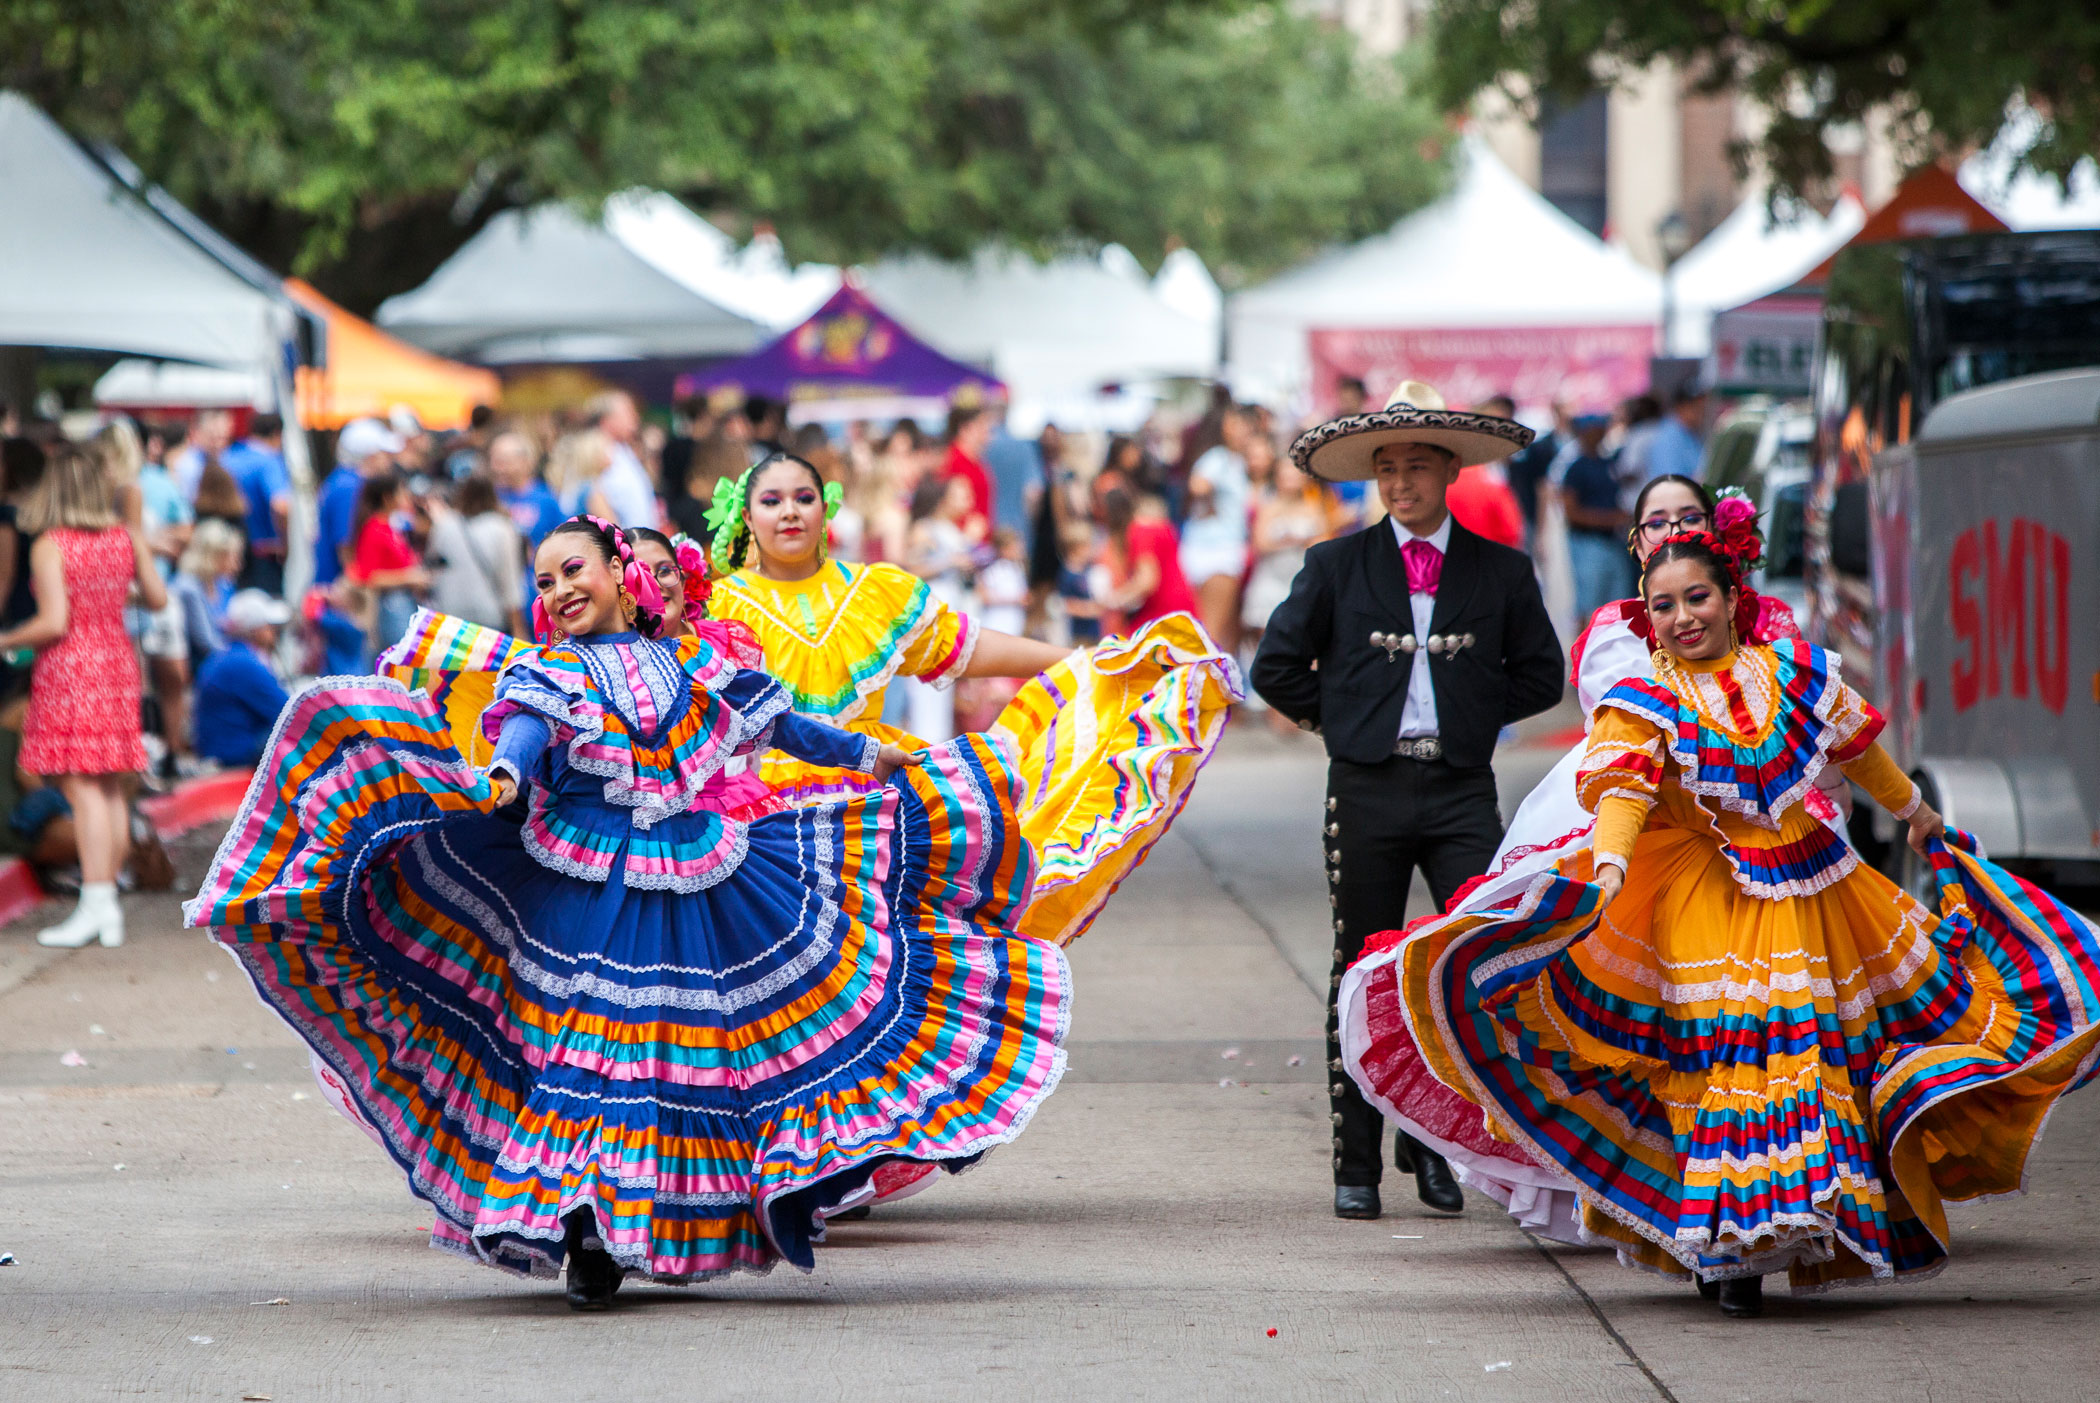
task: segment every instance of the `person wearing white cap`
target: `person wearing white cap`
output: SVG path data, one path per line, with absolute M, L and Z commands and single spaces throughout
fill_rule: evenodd
M 1330 758 L 1324 832 L 1335 939 L 1331 990 L 1336 992 L 1370 936 L 1403 928 L 1413 872 L 1419 868 L 1439 908 L 1467 881 L 1485 871 L 1502 835 L 1491 759 L 1501 727 L 1549 708 L 1561 695 L 1563 657 L 1527 556 L 1470 532 L 1452 519 L 1445 497 L 1464 467 L 1499 460 L 1529 443 L 1533 431 L 1503 417 L 1446 410 L 1433 387 L 1405 381 L 1382 410 L 1334 420 L 1302 434 L 1290 453 L 1300 468 L 1325 481 L 1374 480 L 1390 522 L 1311 547 L 1286 600 L 1273 611 L 1249 680 L 1277 713 L 1322 736 Z M 1328 1028 L 1336 1216 L 1370 1220 L 1380 1216 L 1381 1120 L 1344 1068 L 1339 1019 L 1331 1007 Z M 1462 1209 L 1463 1194 L 1433 1141 L 1444 1129 L 1404 1118 L 1394 1157 L 1414 1172 L 1421 1201 L 1440 1212 Z
M 266 661 L 275 650 L 281 628 L 291 619 L 291 609 L 284 601 L 255 588 L 237 591 L 227 605 L 223 625 L 227 646 L 207 660 L 198 673 L 194 711 L 195 743 L 199 754 L 224 766 L 252 767 L 260 758 L 277 717 L 290 698 Z
M 338 433 L 336 445 L 337 465 L 323 482 L 318 495 L 314 574 L 315 585 L 332 584 L 344 570 L 344 553 L 351 545 L 358 497 L 365 479 L 390 470 L 405 441 L 387 424 L 373 417 L 349 421 Z

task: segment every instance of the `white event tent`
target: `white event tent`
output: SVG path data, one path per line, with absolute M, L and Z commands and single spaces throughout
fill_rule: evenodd
M 1848 191 L 1825 216 L 1804 207 L 1789 218 L 1772 214 L 1763 191 L 1751 191 L 1721 223 L 1676 263 L 1669 276 L 1672 308 L 1668 354 L 1703 358 L 1710 348 L 1714 315 L 1793 285 L 1856 235 L 1866 218 L 1861 202 Z
M 738 355 L 765 339 L 766 328 L 666 275 L 599 224 L 586 221 L 565 205 L 551 203 L 500 214 L 442 264 L 424 285 L 381 303 L 375 320 L 388 331 L 438 354 L 491 365 L 531 362 L 589 362 Z
M 1524 409 L 1537 410 L 1557 398 L 1579 405 L 1607 404 L 1645 387 L 1661 309 L 1660 280 L 1626 253 L 1598 240 L 1529 188 L 1476 137 L 1464 142 L 1452 191 L 1379 235 L 1340 249 L 1227 300 L 1228 379 L 1238 393 L 1301 411 L 1329 408 L 1338 376 L 1358 375 L 1378 399 L 1404 377 L 1428 381 L 1457 406 L 1505 391 Z
M 732 238 L 671 195 L 637 189 L 612 198 L 605 205 L 604 224 L 608 233 L 656 269 L 701 296 L 778 334 L 803 322 L 840 287 L 841 273 L 836 266 L 817 264 L 790 266 L 779 238 L 763 229 L 740 249 Z
M 87 349 L 257 371 L 290 384 L 286 348 L 296 335 L 299 318 L 295 305 L 280 291 L 261 289 L 239 276 L 117 179 L 108 166 L 86 152 L 33 104 L 13 92 L 0 94 L 0 220 L 0 344 Z
M 865 289 L 877 303 L 942 353 L 985 368 L 1010 388 L 1010 418 L 1018 432 L 1031 433 L 1050 420 L 1066 428 L 1119 429 L 1139 423 L 1157 398 L 1142 388 L 1167 379 L 1213 377 L 1218 364 L 1216 328 L 1165 303 L 1121 249 L 1122 259 L 1071 255 L 1042 263 L 1010 250 L 982 250 L 968 263 L 954 264 L 919 255 L 886 259 L 863 270 Z
M 1186 246 L 1169 251 L 1151 282 L 1153 294 L 1168 307 L 1208 328 L 1212 345 L 1217 345 L 1223 333 L 1224 301 L 1222 292 L 1200 256 Z

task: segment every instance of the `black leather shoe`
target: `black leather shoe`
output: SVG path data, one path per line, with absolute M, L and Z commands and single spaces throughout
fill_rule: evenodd
M 1419 1200 L 1425 1205 L 1440 1212 L 1456 1214 L 1463 1211 L 1464 1201 L 1462 1190 L 1452 1173 L 1446 1160 L 1439 1154 L 1416 1142 L 1413 1147 L 1414 1170 Z
M 1728 1279 L 1720 1284 L 1718 1296 L 1719 1307 L 1723 1315 L 1733 1318 L 1755 1318 L 1763 1314 L 1762 1283 L 1761 1275 Z
M 621 1274 L 608 1254 L 600 1250 L 580 1250 L 571 1254 L 567 1263 L 566 1298 L 571 1309 L 581 1312 L 602 1312 L 611 1308 Z
M 609 1310 L 623 1274 L 601 1245 L 585 1247 L 586 1240 L 595 1240 L 595 1221 L 589 1213 L 581 1211 L 565 1220 L 566 1273 L 565 1296 L 570 1309 L 581 1312 L 600 1312 Z
M 1394 1167 L 1403 1174 L 1410 1174 L 1414 1172 L 1413 1148 L 1417 1144 L 1405 1131 L 1396 1131 L 1394 1139 Z
M 1711 1302 L 1719 1301 L 1720 1295 L 1720 1282 L 1697 1279 L 1695 1283 L 1698 1293 L 1702 1299 Z
M 849 1222 L 866 1221 L 872 1214 L 872 1205 L 864 1204 L 830 1216 L 828 1221 Z
M 1376 1220 L 1381 1216 L 1382 1210 L 1378 1189 L 1374 1186 L 1361 1186 L 1339 1185 L 1334 1190 L 1334 1211 L 1337 1218 L 1352 1220 Z

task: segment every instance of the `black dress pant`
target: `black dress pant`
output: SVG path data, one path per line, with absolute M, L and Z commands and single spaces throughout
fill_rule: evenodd
M 1383 1116 L 1365 1100 L 1342 1066 L 1336 1001 L 1343 972 L 1361 953 L 1368 937 L 1404 926 L 1412 874 L 1419 868 L 1439 909 L 1467 881 L 1486 870 L 1503 835 L 1492 768 L 1454 768 L 1441 760 L 1425 762 L 1396 756 L 1370 766 L 1332 759 L 1323 832 L 1336 940 L 1327 1027 L 1331 1116 L 1334 1127 L 1334 1183 L 1339 1186 L 1376 1186 L 1384 1169 Z

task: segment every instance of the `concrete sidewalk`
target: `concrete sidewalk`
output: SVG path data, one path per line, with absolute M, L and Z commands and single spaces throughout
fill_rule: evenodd
M 1962 1247 L 1948 1273 L 1925 1287 L 1776 1305 L 1764 1322 L 1725 1323 L 1687 1289 L 1621 1270 L 1601 1253 L 1550 1254 L 1484 1207 L 1454 1221 L 1430 1217 L 1389 1177 L 1383 1222 L 1342 1224 L 1331 1216 L 1321 1028 L 1328 942 L 1317 833 L 1322 770 L 1316 749 L 1239 728 L 1170 837 L 1072 953 L 1078 989 L 1069 1076 L 1025 1137 L 974 1172 L 834 1232 L 815 1273 L 734 1279 L 691 1291 L 631 1288 L 611 1316 L 573 1316 L 552 1286 L 519 1281 L 427 1249 L 427 1219 L 383 1154 L 321 1101 L 296 1043 L 203 937 L 176 930 L 175 901 L 133 899 L 130 946 L 57 955 L 29 944 L 35 919 L 0 934 L 0 1248 L 18 1261 L 0 1269 L 0 1399 L 612 1399 L 617 1398 L 1559 1400 L 2086 1397 L 2095 1353 L 2095 1098 L 2074 1099 L 2056 1120 L 2026 1201 L 1956 1215 Z M 1513 755 L 1508 786 L 1552 755 Z M 200 834 L 183 872 L 194 883 L 208 849 Z

